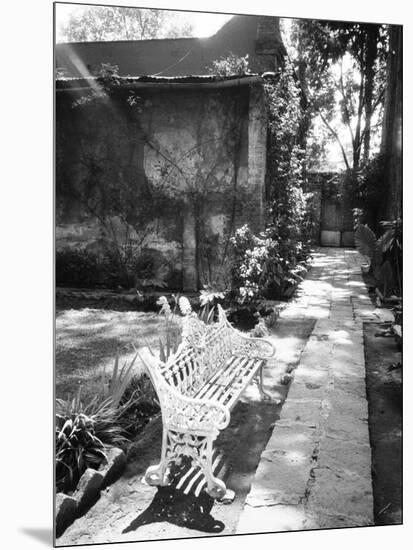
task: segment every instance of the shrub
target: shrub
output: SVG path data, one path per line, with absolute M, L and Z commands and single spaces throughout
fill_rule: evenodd
M 81 248 L 75 248 L 67 247 L 56 252 L 56 284 L 62 286 L 73 286 L 88 287 L 95 286 L 97 282 L 101 279 L 101 268 L 99 260 L 96 254 Z
M 358 172 L 353 174 L 353 189 L 358 208 L 363 213 L 360 217 L 360 222 L 367 224 L 376 232 L 380 230 L 380 209 L 383 192 L 386 186 L 384 165 L 386 161 L 382 155 L 376 155 L 362 166 Z
M 360 253 L 366 256 L 370 259 L 370 273 L 375 277 L 378 287 L 382 294 L 386 297 L 395 292 L 401 295 L 402 291 L 402 220 L 399 219 L 391 221 L 384 221 L 380 222 L 380 226 L 384 232 L 382 236 L 378 239 L 373 231 L 367 226 L 359 223 L 355 232 L 355 244 Z
M 279 74 L 267 77 L 265 88 L 268 124 L 267 171 L 267 195 L 268 205 L 267 226 L 264 232 L 255 236 L 246 225 L 237 231 L 232 240 L 236 261 L 232 274 L 232 294 L 239 303 L 252 305 L 264 297 L 276 299 L 284 299 L 290 297 L 306 270 L 306 262 L 310 254 L 312 227 L 308 202 L 312 195 L 304 192 L 305 154 L 299 146 L 299 134 L 301 119 L 300 94 L 291 64 L 286 60 L 284 69 Z
M 128 385 L 120 402 L 122 408 L 122 412 L 119 417 L 119 421 L 128 437 L 135 437 L 142 429 L 148 421 L 150 417 L 158 413 L 160 409 L 158 398 L 150 379 L 146 373 L 140 373 L 132 376 Z
M 105 246 L 101 255 L 86 249 L 67 247 L 56 252 L 56 284 L 62 286 L 70 286 L 90 288 L 101 286 L 110 288 L 141 289 L 151 286 L 161 288 L 165 286 L 165 282 L 155 277 L 155 259 L 150 251 L 128 245 L 124 247 L 113 247 Z
M 288 298 L 294 290 L 297 284 L 303 280 L 303 276 L 307 270 L 305 263 L 308 255 L 298 240 L 294 246 L 289 247 L 292 242 L 292 238 L 277 236 L 273 236 L 275 227 L 271 226 L 259 236 L 254 235 L 247 225 L 237 230 L 232 240 L 235 260 L 232 270 L 232 296 L 238 304 L 254 306 L 263 298 L 282 299 Z
M 56 491 L 68 491 L 75 488 L 81 476 L 88 467 L 96 469 L 106 460 L 105 450 L 109 446 L 122 445 L 126 440 L 122 434 L 122 429 L 118 423 L 118 412 L 113 407 L 110 398 L 102 401 L 97 396 L 86 405 L 80 400 L 80 388 L 76 398 L 64 400 L 56 399 Z
M 102 264 L 102 268 L 105 275 L 106 283 L 113 288 L 121 287 L 125 289 L 140 289 L 152 286 L 163 288 L 165 286 L 165 282 L 155 277 L 155 259 L 150 251 L 137 247 L 126 245 L 127 246 L 109 247 L 106 248 Z
M 133 367 L 137 357 L 137 353 L 130 362 L 125 362 L 122 368 L 119 368 L 119 356 L 117 352 L 109 383 L 106 382 L 106 375 L 104 371 L 101 378 L 101 386 L 94 397 L 87 403 L 81 402 L 81 386 L 75 397 L 64 400 L 56 399 L 56 485 L 58 491 L 66 491 L 74 488 L 84 471 L 88 468 L 98 468 L 106 458 L 105 452 L 106 446 L 126 444 L 127 440 L 124 436 L 125 423 L 122 418 L 137 400 L 135 392 L 131 393 L 129 388 L 133 377 Z
M 250 73 L 248 57 L 248 53 L 245 57 L 238 56 L 230 52 L 227 56 L 213 61 L 210 67 L 208 67 L 209 73 L 220 76 L 228 76 L 239 75 L 241 76 Z

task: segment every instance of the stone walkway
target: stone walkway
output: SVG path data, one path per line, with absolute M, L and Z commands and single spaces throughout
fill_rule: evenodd
M 238 534 L 373 525 L 373 502 L 371 472 L 371 453 L 369 440 L 362 321 L 383 320 L 388 312 L 374 308 L 368 296 L 361 274 L 362 257 L 353 249 L 321 248 L 314 256 L 313 267 L 299 288 L 296 299 L 282 312 L 281 318 L 317 318 L 314 329 L 305 347 L 293 378 L 288 396 L 260 462 L 236 530 Z

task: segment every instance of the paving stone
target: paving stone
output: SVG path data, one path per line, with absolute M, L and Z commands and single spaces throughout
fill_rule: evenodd
M 320 412 L 322 401 L 319 399 L 314 398 L 302 399 L 294 399 L 293 397 L 289 396 L 281 411 L 281 420 L 285 421 L 288 420 L 296 422 L 302 422 L 311 426 L 318 426 L 320 421 Z
M 252 506 L 265 506 L 277 504 L 298 504 L 304 499 L 311 469 L 313 464 L 311 456 L 313 451 L 309 445 L 307 448 L 299 450 L 288 449 L 284 450 L 265 450 L 263 453 L 253 481 L 249 495 L 247 496 L 246 503 Z
M 365 518 L 373 523 L 373 499 L 371 478 L 367 477 L 344 473 L 343 471 L 334 471 L 329 468 L 316 468 L 314 471 L 314 483 L 308 501 L 308 505 L 315 511 L 327 512 L 331 516 L 341 516 L 351 518 Z
M 365 378 L 362 376 L 356 376 L 350 377 L 346 375 L 338 376 L 337 377 L 335 372 L 333 375 L 333 381 L 334 387 L 338 390 L 342 391 L 344 394 L 348 394 L 357 398 L 362 399 L 366 399 L 366 391 Z
M 311 363 L 314 365 L 320 365 L 330 357 L 332 352 L 332 344 L 330 340 L 330 332 L 323 333 L 325 332 L 311 336 L 306 345 L 302 354 L 300 363 Z
M 328 468 L 336 472 L 343 473 L 348 476 L 369 477 L 371 466 L 371 449 L 368 443 L 363 444 L 356 442 L 346 440 L 340 440 L 326 436 L 320 443 L 317 465 L 320 468 Z
M 328 318 L 329 314 L 329 308 L 325 308 L 314 306 L 310 306 L 306 309 L 305 316 L 307 318 Z
M 246 505 L 237 527 L 236 534 L 257 533 L 263 533 L 306 530 L 320 528 L 316 518 L 309 514 L 302 505 L 298 506 L 280 505 L 271 506 L 260 508 L 253 507 Z
M 291 429 L 292 424 L 279 424 L 278 421 L 267 444 L 265 451 L 293 451 L 301 453 L 309 453 L 311 454 L 317 440 L 318 433 L 314 427 L 306 426 L 307 425 L 294 424 L 294 429 Z
M 340 346 L 334 346 L 332 353 L 334 364 L 334 368 L 338 368 L 342 365 L 347 365 L 352 364 L 354 367 L 364 371 L 364 351 L 361 346 L 356 343 L 354 345 Z
M 321 385 L 326 383 L 328 378 L 328 369 L 329 363 L 325 363 L 321 366 L 322 365 L 317 365 L 317 367 L 312 367 L 305 364 L 300 364 L 299 368 L 294 372 L 294 379 L 297 383 L 314 385 Z
M 356 415 L 356 413 L 344 414 L 342 411 L 330 408 L 329 411 L 328 417 L 324 426 L 327 435 L 333 438 L 342 439 L 346 439 L 350 441 L 358 441 L 363 442 L 368 441 L 369 434 L 368 433 L 368 420 L 361 415 Z
M 359 399 L 356 395 L 352 396 L 338 388 L 334 384 L 331 391 L 327 390 L 325 399 L 329 401 L 331 408 L 340 412 L 341 414 L 351 416 L 356 420 L 360 419 L 363 420 L 367 419 L 368 415 L 368 408 L 366 399 Z
M 353 527 L 357 527 L 370 526 L 374 525 L 373 519 L 370 515 L 366 516 L 347 516 L 336 514 L 330 514 L 324 510 L 319 510 L 317 514 L 315 514 L 318 527 L 318 529 L 337 529 Z
M 304 381 L 295 379 L 290 390 L 289 397 L 292 399 L 315 399 L 321 402 L 325 395 L 325 390 L 326 384 L 324 383 L 324 379 L 319 379 L 313 378 L 311 381 L 305 380 Z

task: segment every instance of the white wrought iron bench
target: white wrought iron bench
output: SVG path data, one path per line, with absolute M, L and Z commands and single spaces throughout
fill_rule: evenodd
M 162 449 L 160 464 L 148 467 L 144 478 L 148 484 L 164 486 L 169 484 L 168 474 L 170 462 L 180 462 L 180 457 L 186 456 L 192 459 L 192 463 L 200 467 L 205 476 L 207 484 L 206 492 L 215 499 L 224 498 L 226 491 L 225 483 L 213 475 L 213 443 L 220 431 L 228 426 L 230 419 L 230 412 L 251 381 L 256 380 L 262 397 L 269 398 L 263 389 L 263 369 L 267 361 L 275 352 L 273 345 L 268 340 L 248 337 L 232 327 L 228 321 L 222 308 L 218 305 L 218 321 L 210 324 L 204 324 L 194 312 L 183 318 L 182 341 L 176 352 L 164 364 L 160 361 L 145 362 L 147 370 L 158 396 L 161 408 L 163 427 Z

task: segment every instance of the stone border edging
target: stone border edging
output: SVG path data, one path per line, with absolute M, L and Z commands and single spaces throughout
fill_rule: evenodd
M 81 477 L 73 494 L 57 493 L 55 499 L 55 520 L 56 538 L 60 537 L 69 526 L 78 518 L 85 514 L 90 508 L 100 497 L 100 492 L 114 482 L 122 473 L 126 465 L 126 454 L 120 449 L 112 446 L 107 452 L 107 462 L 100 466 L 99 470 L 95 470 L 91 468 L 87 468 Z

